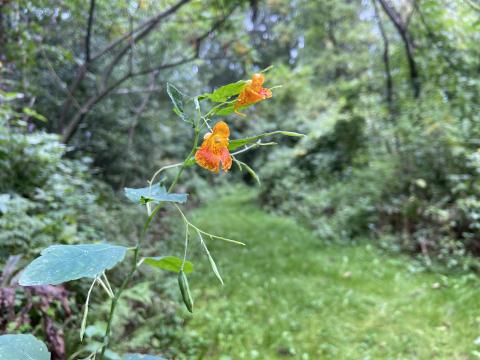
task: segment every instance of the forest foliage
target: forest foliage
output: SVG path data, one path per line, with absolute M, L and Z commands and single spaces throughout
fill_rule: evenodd
M 259 187 L 261 205 L 274 212 L 290 215 L 315 230 L 320 241 L 351 242 L 368 234 L 371 241 L 389 250 L 402 250 L 420 257 L 427 267 L 477 269 L 480 247 L 480 4 L 475 0 L 381 0 L 347 1 L 270 0 L 172 1 L 129 0 L 52 2 L 47 0 L 0 1 L 0 225 L 1 303 L 8 311 L 0 319 L 0 331 L 40 332 L 59 357 L 84 351 L 75 334 L 63 331 L 63 321 L 80 326 L 81 318 L 72 315 L 66 292 L 74 294 L 76 304 L 84 304 L 87 289 L 82 283 L 56 291 L 47 287 L 37 294 L 24 294 L 17 288 L 18 272 L 50 244 L 70 245 L 115 239 L 114 243 L 131 244 L 140 235 L 141 211 L 126 205 L 123 187 L 140 188 L 160 166 L 181 162 L 190 145 L 191 124 L 178 118 L 178 106 L 172 111 L 167 83 L 175 84 L 184 95 L 204 94 L 204 100 L 228 100 L 209 96 L 219 86 L 250 78 L 251 74 L 270 67 L 267 81 L 274 94 L 268 105 L 261 103 L 245 110 L 247 121 L 225 112 L 232 140 L 282 129 L 306 134 L 306 138 L 290 137 L 266 151 L 259 146 L 243 156 L 250 167 L 214 178 L 205 171 L 186 170 L 189 176 L 179 189 L 204 199 L 211 198 L 219 184 L 236 181 Z M 142 340 L 154 334 L 152 346 L 168 356 L 181 356 L 189 346 L 188 340 L 177 341 L 181 323 L 172 301 L 142 307 L 142 316 L 147 320 L 157 305 L 164 310 L 156 316 L 169 324 L 161 333 L 146 326 L 132 341 L 131 349 L 141 348 Z M 118 337 L 128 336 L 131 323 L 141 322 L 128 318 L 128 305 L 146 303 L 145 296 L 155 290 L 171 298 L 168 287 L 143 281 L 128 293 L 120 309 Z M 153 235 L 147 238 L 150 250 L 168 250 L 171 241 L 154 242 L 159 233 L 172 234 L 169 221 L 156 227 Z M 98 341 L 106 320 L 101 317 L 85 334 Z M 99 311 L 108 307 L 97 299 Z

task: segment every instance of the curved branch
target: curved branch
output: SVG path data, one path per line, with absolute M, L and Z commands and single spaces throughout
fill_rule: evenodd
M 400 16 L 394 8 L 385 0 L 378 0 L 384 11 L 389 18 L 392 22 L 400 36 L 404 44 L 410 75 L 410 79 L 412 86 L 414 97 L 417 98 L 420 96 L 421 86 L 417 65 L 413 55 L 414 49 L 413 42 L 407 29 Z
M 134 77 L 152 73 L 182 65 L 193 61 L 199 58 L 201 43 L 210 35 L 221 27 L 238 6 L 239 5 L 234 5 L 227 14 L 213 24 L 209 29 L 194 40 L 195 47 L 193 55 L 173 62 L 159 65 L 155 67 L 134 72 L 130 71 L 122 77 L 109 86 L 103 84 L 99 93 L 90 97 L 81 107 L 73 117 L 67 127 L 63 131 L 62 140 L 65 144 L 69 142 L 84 119 L 86 114 L 100 101 L 116 88 L 128 79 Z M 176 5 L 187 2 L 191 0 L 183 0 Z M 127 44 L 126 49 L 130 48 L 130 44 Z M 142 32 L 145 37 L 147 33 Z M 163 14 L 167 14 L 166 10 Z
M 113 70 L 116 65 L 118 64 L 131 48 L 131 43 L 137 43 L 146 36 L 164 19 L 175 13 L 179 8 L 191 1 L 192 0 L 181 0 L 168 9 L 152 18 L 149 22 L 138 34 L 131 37 L 131 41 L 122 48 L 115 56 L 106 69 L 102 75 L 102 84 L 105 85 Z M 135 33 L 135 29 L 131 32 Z

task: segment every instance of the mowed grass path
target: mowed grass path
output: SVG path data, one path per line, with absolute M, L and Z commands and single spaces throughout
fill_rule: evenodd
M 203 359 L 470 359 L 480 358 L 480 331 L 480 299 L 478 280 L 473 276 L 445 276 L 412 271 L 412 261 L 407 257 L 386 255 L 369 245 L 328 245 L 290 219 L 270 215 L 258 209 L 245 195 L 242 200 L 229 197 L 218 200 L 189 214 L 194 223 L 213 233 L 245 241 L 248 246 L 242 247 L 215 240 L 207 241 L 225 282 L 223 288 L 212 273 L 205 257 L 197 250 L 194 259 L 196 270 L 189 278 L 195 301 L 195 315 L 186 323 L 186 331 L 189 335 L 206 340 Z

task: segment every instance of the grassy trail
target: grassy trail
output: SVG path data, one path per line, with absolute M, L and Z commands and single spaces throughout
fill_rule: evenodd
M 195 299 L 195 314 L 185 327 L 189 335 L 201 338 L 206 342 L 204 359 L 480 359 L 480 333 L 480 299 L 478 291 L 478 280 L 473 276 L 445 276 L 412 271 L 412 262 L 406 257 L 385 255 L 369 245 L 327 245 L 292 220 L 266 214 L 250 203 L 246 196 L 242 201 L 227 197 L 189 214 L 196 224 L 214 233 L 245 241 L 248 246 L 242 247 L 214 240 L 207 242 L 225 281 L 223 288 L 212 273 L 205 257 L 199 253 L 195 256 L 197 268 L 190 281 Z

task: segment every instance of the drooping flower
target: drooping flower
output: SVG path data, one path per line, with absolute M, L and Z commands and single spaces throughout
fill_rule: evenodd
M 218 174 L 221 163 L 223 171 L 227 172 L 231 167 L 232 163 L 232 159 L 228 149 L 230 131 L 228 126 L 225 122 L 221 121 L 214 125 L 211 133 L 207 133 L 204 137 L 204 140 L 202 144 L 195 154 L 195 160 L 199 166 Z
M 253 104 L 266 99 L 272 97 L 272 93 L 270 89 L 262 87 L 265 80 L 264 74 L 257 73 L 252 75 L 252 79 L 247 81 L 243 89 L 240 93 L 237 100 L 234 105 L 234 109 L 237 114 L 244 116 L 245 115 L 237 111 L 241 107 Z

